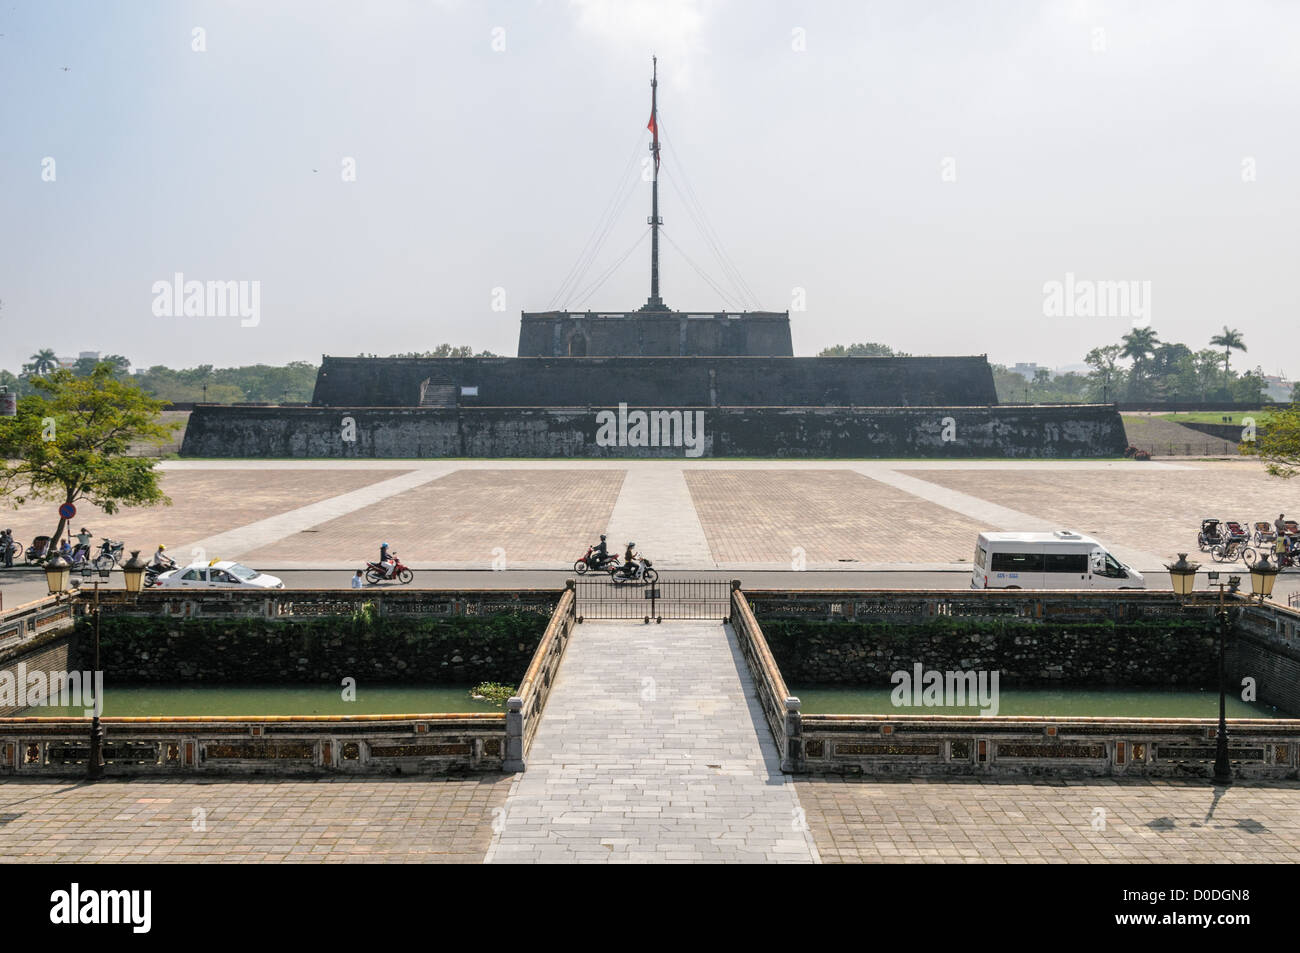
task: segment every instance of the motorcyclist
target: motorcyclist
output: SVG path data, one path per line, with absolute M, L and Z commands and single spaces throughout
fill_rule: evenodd
M 381 544 L 379 562 L 379 566 L 383 573 L 385 579 L 390 578 L 394 569 L 396 564 L 395 559 L 390 551 L 389 545 L 386 541 Z
M 625 576 L 632 578 L 640 578 L 644 572 L 644 565 L 639 555 L 635 550 L 636 544 L 630 540 L 624 555 L 624 561 L 623 572 Z
M 599 543 L 593 549 L 591 560 L 592 565 L 597 569 L 603 568 L 608 560 L 608 548 L 605 534 L 601 534 Z
M 162 572 L 170 569 L 175 568 L 175 563 L 165 552 L 166 548 L 165 545 L 160 543 L 152 557 L 148 567 L 156 572 Z

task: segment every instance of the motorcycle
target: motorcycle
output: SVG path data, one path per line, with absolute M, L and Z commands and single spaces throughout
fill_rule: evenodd
M 635 563 L 631 564 L 631 568 L 625 565 L 616 565 L 609 567 L 608 571 L 613 582 L 617 583 L 623 581 L 639 581 L 652 584 L 658 580 L 658 572 L 652 568 L 652 562 L 647 558 L 642 557 L 639 561 L 645 565 L 644 573 L 639 578 L 635 574 Z
M 587 573 L 588 569 L 599 572 L 619 567 L 619 557 L 614 554 L 607 554 L 602 561 L 595 552 L 595 546 L 589 546 L 583 557 L 575 562 L 574 571 L 579 575 Z
M 169 559 L 167 562 L 156 566 L 152 564 L 146 567 L 144 574 L 144 587 L 147 588 L 156 584 L 159 577 L 166 572 L 176 568 L 176 563 Z
M 402 584 L 410 583 L 414 577 L 412 571 L 401 563 L 400 558 L 390 552 L 390 558 L 393 563 L 391 574 L 387 572 L 384 566 L 378 562 L 366 562 L 365 578 L 368 584 L 374 585 L 384 581 L 390 581 L 394 580 Z
M 124 541 L 115 541 L 105 537 L 101 545 L 99 553 L 94 560 L 95 569 L 113 569 L 119 565 L 124 547 Z

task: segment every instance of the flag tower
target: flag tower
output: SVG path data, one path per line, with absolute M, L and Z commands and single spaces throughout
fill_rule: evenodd
M 652 215 L 647 219 L 652 231 L 651 252 L 651 283 L 649 299 L 640 311 L 668 311 L 659 293 L 659 229 L 662 224 L 658 206 L 658 177 L 660 162 L 660 148 L 657 115 L 657 57 L 652 57 L 652 111 L 647 127 L 652 133 L 652 141 L 649 148 L 653 156 L 652 205 Z

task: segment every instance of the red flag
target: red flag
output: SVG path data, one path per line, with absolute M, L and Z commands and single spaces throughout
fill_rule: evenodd
M 652 90 L 652 111 L 647 127 L 653 134 L 652 150 L 654 158 L 655 172 L 657 177 L 660 164 L 660 150 L 657 123 L 657 56 L 653 59 Z
M 646 128 L 653 133 L 653 142 L 652 149 L 656 173 L 658 172 L 660 163 L 660 151 L 656 115 L 652 107 L 652 113 Z

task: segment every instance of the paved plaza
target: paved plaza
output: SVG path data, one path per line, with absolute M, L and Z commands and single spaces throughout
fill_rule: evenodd
M 575 835 L 571 824 L 549 828 L 541 817 L 528 818 L 505 808 L 513 777 L 494 778 L 285 781 L 105 781 L 94 785 L 65 781 L 7 781 L 0 785 L 0 863 L 228 863 L 245 862 L 338 863 L 481 863 L 489 856 L 497 826 L 533 831 L 538 843 L 595 844 L 591 831 Z M 917 780 L 893 782 L 801 779 L 782 789 L 781 798 L 797 798 L 821 863 L 1294 863 L 1300 855 L 1300 783 L 1238 783 L 1224 791 L 1203 782 L 998 782 Z M 590 855 L 607 862 L 621 852 L 629 862 L 676 859 L 695 852 L 677 833 L 649 834 L 650 820 L 640 820 Z M 813 847 L 788 856 L 809 861 Z
M 503 805 L 511 780 L 506 776 L 463 779 L 321 780 L 232 780 L 226 781 L 116 780 L 97 783 L 9 781 L 0 784 L 0 862 L 159 863 L 315 862 L 320 863 L 396 862 L 480 862 L 490 844 L 494 814 Z
M 1300 783 L 1239 784 L 1217 789 L 1205 781 L 1095 781 L 1015 782 L 1003 780 L 892 781 L 835 779 L 800 779 L 795 785 L 824 863 L 1198 863 L 1202 864 L 1295 863 L 1300 856 Z
M 617 461 L 186 461 L 162 462 L 162 484 L 174 505 L 106 515 L 83 503 L 74 522 L 148 552 L 161 540 L 180 557 L 237 558 L 267 570 L 354 568 L 386 539 L 413 569 L 565 569 L 601 531 L 618 547 L 631 539 L 664 570 L 789 570 L 799 558 L 811 570 L 968 566 L 979 530 L 1070 528 L 1095 535 L 1144 573 L 1194 545 L 1202 516 L 1255 520 L 1300 512 L 1300 485 L 1269 478 L 1258 461 L 715 461 L 667 460 Z M 20 541 L 51 532 L 57 520 L 51 504 L 29 504 L 5 517 Z

